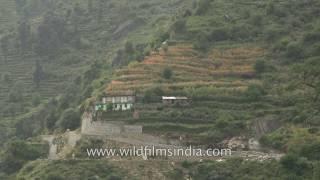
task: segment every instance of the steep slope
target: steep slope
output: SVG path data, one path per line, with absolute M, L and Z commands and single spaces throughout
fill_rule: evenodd
M 2 15 L 0 17 L 2 21 L 0 29 L 1 42 L 0 61 L 1 81 L 0 92 L 1 122 L 5 128 L 9 129 L 15 126 L 24 126 L 31 123 L 24 123 L 25 119 L 29 119 L 34 115 L 46 110 L 45 114 L 50 114 L 49 109 L 42 109 L 54 97 L 63 107 L 56 111 L 51 110 L 55 115 L 54 119 L 59 119 L 62 112 L 68 108 L 78 107 L 80 101 L 90 96 L 92 89 L 97 89 L 108 77 L 93 83 L 92 81 L 99 78 L 101 72 L 107 76 L 112 71 L 110 65 L 117 50 L 127 42 L 131 42 L 135 45 L 141 45 L 146 44 L 153 40 L 153 34 L 160 29 L 166 28 L 171 22 L 172 16 L 189 4 L 177 0 L 163 3 L 159 1 L 90 1 L 84 0 L 76 2 L 72 1 L 61 1 L 49 2 L 32 0 L 26 1 L 9 1 L 5 0 L 1 6 Z M 27 128 L 35 130 L 30 134 L 38 133 L 47 127 L 38 127 Z M 39 119 L 35 118 L 36 124 L 47 124 L 42 122 L 45 117 Z M 97 62 L 104 66 L 96 66 Z M 21 133 L 24 137 L 29 135 Z
M 245 140 L 256 136 L 267 149 L 273 148 L 288 154 L 279 161 L 251 161 L 247 158 L 239 159 L 231 159 L 225 162 L 202 161 L 196 162 L 159 163 L 152 169 L 152 163 L 139 162 L 137 167 L 130 169 L 137 163 L 121 161 L 113 164 L 130 171 L 129 176 L 134 175 L 150 178 L 149 173 L 158 173 L 160 178 L 183 179 L 319 179 L 319 146 L 320 142 L 319 119 L 319 51 L 319 26 L 320 4 L 318 0 L 288 1 L 270 0 L 266 1 L 250 0 L 207 0 L 191 1 L 175 0 L 167 1 L 151 0 L 67 1 L 44 1 L 54 6 L 45 5 L 31 13 L 31 23 L 35 29 L 45 17 L 45 10 L 50 9 L 66 18 L 69 36 L 64 36 L 66 41 L 60 46 L 63 50 L 59 56 L 54 58 L 45 53 L 45 57 L 29 53 L 22 53 L 16 49 L 16 33 L 4 32 L 8 35 L 11 45 L 7 54 L 12 65 L 0 67 L 13 73 L 13 82 L 23 79 L 22 88 L 17 85 L 6 83 L 1 88 L 2 100 L 10 90 L 14 95 L 17 88 L 25 91 L 25 109 L 20 109 L 18 118 L 8 111 L 1 122 L 1 138 L 20 134 L 29 137 L 42 133 L 45 128 L 58 132 L 67 128 L 75 129 L 79 127 L 79 112 L 75 111 L 82 102 L 81 110 L 92 107 L 94 101 L 98 101 L 106 93 L 127 90 L 136 90 L 138 98 L 133 112 L 106 112 L 101 120 L 141 125 L 145 133 L 180 141 L 186 145 L 202 145 L 202 147 L 221 147 L 224 141 L 234 137 L 244 136 Z M 126 172 L 112 178 L 113 169 L 105 162 L 97 160 L 85 162 L 68 160 L 55 162 L 37 161 L 29 164 L 22 169 L 19 174 L 22 178 L 61 179 L 60 175 L 66 175 L 71 179 L 104 177 L 112 179 L 127 178 Z M 50 75 L 48 80 L 53 80 L 52 88 L 41 90 L 42 82 L 39 91 L 45 103 L 31 108 L 30 94 L 35 92 L 30 78 L 34 71 L 24 71 L 17 61 L 24 59 L 40 59 L 44 70 Z M 192 100 L 189 106 L 166 106 L 161 103 L 161 96 L 186 96 Z M 18 162 L 15 171 L 27 161 L 24 156 L 14 158 L 9 148 L 1 164 Z M 61 94 L 72 80 L 74 88 L 68 88 L 68 94 Z M 46 103 L 47 98 L 58 94 L 62 96 Z M 100 145 L 100 141 L 93 140 L 87 144 L 91 146 Z M 15 108 L 21 101 L 17 101 L 10 104 Z M 7 6 L 13 9 L 12 2 L 6 1 Z M 17 17 L 14 13 L 4 19 Z M 3 107 L 7 105 L 8 100 L 3 100 Z M 74 12 L 79 12 L 80 18 L 75 16 Z M 25 67 L 34 68 L 28 62 Z M 9 167 L 5 172 L 13 172 Z M 80 73 L 83 77 L 77 78 Z
M 139 114 L 139 118 L 127 117 L 115 116 L 108 112 L 104 114 L 105 120 L 121 121 L 122 120 L 128 123 L 143 125 L 145 133 L 157 134 L 179 139 L 180 136 L 184 137 L 184 143 L 193 143 L 205 145 L 218 143 L 225 138 L 242 135 L 248 136 L 251 132 L 251 124 L 254 124 L 254 120 L 264 117 L 271 117 L 271 119 L 277 117 L 282 111 L 286 112 L 289 108 L 279 105 L 278 101 L 271 97 L 264 97 L 261 99 L 250 95 L 251 87 L 258 87 L 262 84 L 261 79 L 257 78 L 256 70 L 254 68 L 257 60 L 262 59 L 266 56 L 266 50 L 254 46 L 250 44 L 239 44 L 229 47 L 224 45 L 218 45 L 206 53 L 197 50 L 189 43 L 170 42 L 167 50 L 162 49 L 158 52 L 153 52 L 141 62 L 132 62 L 129 66 L 116 71 L 114 73 L 111 83 L 107 85 L 106 93 L 121 91 L 135 90 L 141 98 L 135 106 L 135 113 Z M 172 107 L 162 105 L 160 95 L 166 96 L 175 95 L 182 96 L 186 96 L 192 99 L 191 105 L 184 107 Z M 172 71 L 172 76 L 169 80 L 163 77 L 163 71 L 168 68 Z M 148 98 L 150 93 L 154 100 L 149 101 Z

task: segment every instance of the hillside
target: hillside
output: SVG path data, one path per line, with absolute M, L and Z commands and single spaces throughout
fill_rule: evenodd
M 264 50 L 256 47 L 250 47 L 250 45 L 238 45 L 238 48 L 217 48 L 208 53 L 205 57 L 201 57 L 201 53 L 197 52 L 189 42 L 184 44 L 176 44 L 172 46 L 170 45 L 167 51 L 161 50 L 159 53 L 155 52 L 151 53 L 152 55 L 148 56 L 140 63 L 131 62 L 128 68 L 117 70 L 114 74 L 113 80 L 108 86 L 107 91 L 128 90 L 143 91 L 154 86 L 160 85 L 165 89 L 180 89 L 196 87 L 213 86 L 220 87 L 222 91 L 230 89 L 229 90 L 245 89 L 248 85 L 257 81 L 254 77 L 255 75 L 254 66 L 256 59 L 264 57 Z M 162 70 L 169 67 L 173 73 L 173 77 L 168 80 L 162 77 Z
M 250 98 L 246 95 L 252 88 L 259 87 L 262 82 L 258 77 L 254 68 L 256 61 L 265 57 L 266 53 L 262 48 L 255 47 L 249 44 L 240 44 L 227 47 L 220 45 L 215 47 L 204 55 L 200 52 L 194 49 L 190 43 L 176 43 L 169 43 L 168 49 L 152 53 L 144 59 L 141 63 L 135 62 L 130 63 L 128 67 L 115 71 L 111 83 L 107 86 L 106 93 L 121 91 L 134 90 L 138 93 L 145 94 L 141 101 L 135 106 L 135 111 L 139 113 L 139 119 L 131 120 L 127 120 L 131 124 L 139 124 L 144 126 L 144 131 L 153 134 L 165 134 L 177 138 L 180 136 L 188 137 L 187 141 L 199 144 L 217 143 L 224 138 L 242 134 L 250 134 L 251 129 L 248 125 L 253 123 L 254 120 L 262 116 L 270 116 L 279 114 L 283 110 L 288 108 L 279 106 L 276 100 L 270 97 L 265 97 L 263 102 L 257 97 Z M 186 107 L 167 107 L 162 105 L 160 99 L 156 100 L 148 99 L 150 94 L 155 97 L 159 96 L 182 95 L 186 96 L 192 99 L 191 105 Z M 173 76 L 169 79 L 165 79 L 161 73 L 167 68 L 171 69 Z M 121 121 L 121 119 L 111 119 L 114 121 Z M 104 115 L 108 118 L 108 112 Z M 233 128 L 237 128 L 236 132 Z
M 19 0 L 2 0 L 0 10 L 0 37 L 1 41 L 0 62 L 1 81 L 0 90 L 0 143 L 3 147 L 0 154 L 0 179 L 200 179 L 308 179 L 312 180 L 319 179 L 320 115 L 320 75 L 320 35 L 319 30 L 320 2 L 316 0 L 265 1 L 251 0 L 196 0 L 192 1 L 174 0 L 167 1 L 153 0 L 59 0 L 55 1 Z M 151 158 L 147 161 L 129 157 L 102 159 L 91 159 L 85 156 L 85 148 L 124 147 L 134 145 L 151 144 L 157 141 L 163 146 L 193 146 L 203 148 L 226 148 L 231 142 L 240 143 L 233 150 L 237 153 L 246 152 L 245 156 L 235 156 L 226 159 L 188 160 L 184 158 L 177 160 Z M 63 157 L 57 161 L 44 158 L 49 146 L 41 140 L 43 134 L 49 134 L 56 140 L 64 142 L 63 138 L 67 132 L 80 133 L 82 118 L 89 118 L 88 123 L 98 126 L 104 123 L 142 126 L 142 134 L 105 137 L 82 136 L 74 148 L 63 154 L 63 145 L 57 145 Z M 132 111 L 94 111 L 94 104 L 100 102 L 106 95 L 120 92 L 134 92 L 136 96 Z M 161 101 L 162 95 L 188 98 L 188 105 L 167 105 Z M 260 154 L 260 159 L 252 159 L 255 153 L 286 154 L 280 159 L 269 159 Z M 249 141 L 259 143 L 259 149 L 250 149 Z
M 182 3 L 176 0 L 152 10 L 152 5 L 158 5 L 158 1 L 138 2 L 128 1 L 128 3 L 115 1 L 81 1 L 77 2 L 69 1 L 41 2 L 34 0 L 16 2 L 5 0 L 1 6 L 1 35 L 1 54 L 0 67 L 2 83 L 0 87 L 1 127 L 3 134 L 6 138 L 15 136 L 14 128 L 20 128 L 19 136 L 28 137 L 38 134 L 44 129 L 53 130 L 54 122 L 41 122 L 44 117 L 32 119 L 32 117 L 44 116 L 42 114 L 53 114 L 54 121 L 58 120 L 62 112 L 68 108 L 74 108 L 79 106 L 80 102 L 91 95 L 93 89 L 98 89 L 108 77 L 92 82 L 102 73 L 108 76 L 111 70 L 110 64 L 117 50 L 127 42 L 134 42 L 143 46 L 153 39 L 151 35 L 171 23 L 169 17 L 185 7 Z M 48 110 L 51 101 L 58 108 L 54 111 Z M 145 6 L 144 11 L 134 11 L 139 6 Z M 126 13 L 120 16 L 116 15 L 124 9 Z M 148 14 L 153 14 L 148 18 L 143 18 Z M 1 138 L 1 144 L 4 143 L 5 138 Z M 31 127 L 29 122 L 35 122 Z M 47 123 L 47 127 L 42 125 Z

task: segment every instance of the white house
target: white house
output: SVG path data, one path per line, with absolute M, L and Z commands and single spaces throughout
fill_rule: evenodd
M 123 91 L 121 92 L 115 92 L 107 94 L 107 96 L 102 99 L 102 103 L 105 104 L 109 105 L 110 103 L 112 106 L 112 110 L 115 111 L 123 111 L 130 110 L 132 109 L 135 102 L 136 97 L 134 92 L 130 91 Z

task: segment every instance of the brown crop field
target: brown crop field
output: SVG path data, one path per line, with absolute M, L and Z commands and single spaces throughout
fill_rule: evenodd
M 230 48 L 214 48 L 204 56 L 192 48 L 192 44 L 184 43 L 170 46 L 166 52 L 162 50 L 159 52 L 152 52 L 150 56 L 145 57 L 144 61 L 130 65 L 119 70 L 114 73 L 113 81 L 107 86 L 107 91 L 124 90 L 133 90 L 142 91 L 154 85 L 159 85 L 165 88 L 178 88 L 193 87 L 212 86 L 221 88 L 225 87 L 226 88 L 245 89 L 250 83 L 260 83 L 255 78 L 254 65 L 257 59 L 263 57 L 265 52 L 262 48 L 252 47 Z M 162 77 L 162 71 L 166 68 L 170 68 L 174 74 L 168 81 Z M 230 82 L 230 78 L 232 78 L 232 83 Z

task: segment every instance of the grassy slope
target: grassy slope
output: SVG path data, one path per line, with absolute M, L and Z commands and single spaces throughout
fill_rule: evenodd
M 312 13 L 316 12 L 318 4 L 308 5 L 300 5 L 299 2 L 294 3 L 286 2 L 273 2 L 240 1 L 232 0 L 228 1 L 216 0 L 208 12 L 200 16 L 194 15 L 186 18 L 187 24 L 187 33 L 181 36 L 187 39 L 188 44 L 170 45 L 168 53 L 154 54 L 146 58 L 144 62 L 130 65 L 116 72 L 113 78 L 113 82 L 108 86 L 108 90 L 117 89 L 127 89 L 136 88 L 143 91 L 152 86 L 163 86 L 166 93 L 192 95 L 194 92 L 196 99 L 190 109 L 156 107 L 160 104 L 147 104 L 148 109 L 142 108 L 146 106 L 141 104 L 141 119 L 129 123 L 137 123 L 146 125 L 150 133 L 177 133 L 172 135 L 190 134 L 192 138 L 197 138 L 199 132 L 202 140 L 206 138 L 222 138 L 217 134 L 208 134 L 215 131 L 225 131 L 229 135 L 247 134 L 248 131 L 237 132 L 236 129 L 248 130 L 243 125 L 250 123 L 253 119 L 279 113 L 284 105 L 279 105 L 278 101 L 282 101 L 277 93 L 286 86 L 289 79 L 286 75 L 287 67 L 280 64 L 292 59 L 283 55 L 289 42 L 296 42 L 306 32 L 319 22 L 312 17 Z M 222 171 L 218 165 L 209 163 L 199 167 L 196 172 L 190 172 L 195 178 L 204 179 L 210 177 L 240 179 L 239 174 L 250 172 L 250 176 L 241 178 L 248 179 L 270 177 L 270 172 L 280 164 L 273 162 L 264 164 L 266 172 L 256 174 L 255 168 L 263 166 L 258 163 L 233 163 L 221 165 L 224 170 L 231 166 L 236 170 Z M 224 26 L 228 32 L 234 28 L 242 32 L 235 37 L 231 37 L 223 43 L 213 42 L 208 53 L 199 57 L 190 44 L 197 39 L 195 34 L 216 29 Z M 274 88 L 268 89 L 269 95 L 257 101 L 239 97 L 249 84 L 255 84 L 267 81 L 268 76 L 278 81 Z M 242 72 L 249 73 L 253 72 L 252 68 L 254 61 L 261 57 L 280 70 L 276 72 L 266 73 L 266 77 L 246 79 L 241 76 Z M 165 80 L 160 76 L 162 69 L 169 65 L 175 74 L 172 80 Z M 301 126 L 302 130 L 285 137 L 296 137 L 300 134 L 310 134 L 304 125 L 293 125 Z M 224 60 L 220 70 L 213 67 L 212 60 L 220 59 Z M 203 99 L 196 96 L 201 91 L 209 92 L 210 98 Z M 221 56 L 221 52 L 238 52 L 235 57 Z M 274 14 L 266 14 L 271 2 L 276 10 Z M 229 129 L 221 128 L 226 125 L 216 121 L 227 121 Z M 178 169 L 178 175 L 171 178 L 184 177 Z M 282 169 L 281 173 L 288 174 L 288 169 Z M 189 56 L 181 58 L 181 52 Z M 235 76 L 230 77 L 230 72 L 235 72 Z M 312 171 L 305 176 L 311 178 Z M 291 176 L 284 175 L 283 178 L 290 179 Z M 137 40 L 139 36 L 132 36 L 132 39 Z M 231 21 L 227 20 L 225 15 L 231 17 Z M 209 90 L 205 89 L 207 85 L 211 86 Z M 191 168 L 183 171 L 188 173 Z M 304 138 L 298 138 L 300 143 Z M 253 56 L 245 58 L 248 54 Z M 256 50 L 261 53 L 255 54 Z M 195 77 L 194 73 L 200 76 Z M 301 10 L 296 10 L 297 6 Z M 279 115 L 279 119 L 284 116 Z M 220 171 L 222 174 L 214 172 Z M 271 39 L 268 38 L 271 33 Z M 283 139 L 282 135 L 279 139 Z
M 210 2 L 209 8 L 203 14 L 188 16 L 179 19 L 186 24 L 183 30 L 171 36 L 171 40 L 183 41 L 185 43 L 170 43 L 168 52 L 153 53 L 140 63 L 132 63 L 128 66 L 115 72 L 113 76 L 113 80 L 107 87 L 106 91 L 127 90 L 136 90 L 141 93 L 153 87 L 161 88 L 165 95 L 175 94 L 186 95 L 195 99 L 191 108 L 163 108 L 158 104 L 138 105 L 137 109 L 140 114 L 140 119 L 129 122 L 146 125 L 145 130 L 151 133 L 165 133 L 176 132 L 180 135 L 190 131 L 195 137 L 202 131 L 204 137 L 210 137 L 210 131 L 221 131 L 217 126 L 219 121 L 239 121 L 240 127 L 246 126 L 245 133 L 250 134 L 248 127 L 254 120 L 268 117 L 285 124 L 292 118 L 293 104 L 287 100 L 290 92 L 285 90 L 290 87 L 291 77 L 290 65 L 299 61 L 290 55 L 290 48 L 291 44 L 299 43 L 307 33 L 318 27 L 318 20 L 312 17 L 317 13 L 318 2 L 282 2 L 278 4 L 274 1 L 263 2 L 253 1 L 218 1 Z M 243 97 L 248 86 L 254 84 L 261 84 L 267 94 L 260 99 L 251 100 Z M 257 60 L 263 60 L 271 69 L 260 76 L 255 76 L 254 66 Z M 198 51 L 193 48 L 197 41 L 210 44 L 206 53 Z M 165 67 L 171 68 L 174 75 L 170 80 L 165 80 L 161 75 Z M 306 44 L 299 52 L 309 53 L 310 49 L 314 48 Z M 205 35 L 203 42 L 199 39 L 199 35 Z M 198 97 L 201 93 L 207 94 L 202 99 Z M 307 128 L 300 124 L 296 128 Z M 230 123 L 230 127 L 237 128 Z M 290 127 L 290 123 L 284 127 Z M 231 128 L 226 134 L 230 134 Z
M 89 46 L 79 49 L 74 47 L 70 44 L 64 44 L 61 51 L 54 58 L 40 57 L 36 54 L 30 51 L 20 54 L 15 44 L 17 44 L 17 25 L 19 17 L 15 11 L 15 2 L 6 0 L 1 3 L 1 18 L 0 32 L 1 36 L 10 35 L 9 42 L 9 52 L 5 55 L 0 50 L 0 67 L 1 75 L 9 75 L 10 82 L 4 82 L 1 78 L 0 93 L 0 106 L 4 109 L 11 104 L 15 107 L 15 113 L 13 114 L 6 112 L 1 113 L 0 119 L 1 135 L 1 144 L 6 142 L 8 138 L 15 136 L 21 132 L 16 132 L 16 124 L 28 118 L 28 122 L 23 123 L 28 126 L 39 127 L 42 123 L 45 115 L 41 113 L 50 98 L 61 97 L 68 91 L 68 87 L 73 84 L 76 79 L 92 68 L 91 64 L 96 61 L 103 62 L 101 76 L 92 82 L 88 82 L 87 86 L 93 86 L 96 90 L 104 83 L 108 81 L 112 59 L 117 49 L 123 48 L 125 42 L 130 41 L 134 44 L 143 44 L 148 43 L 153 40 L 153 34 L 167 28 L 171 23 L 171 17 L 185 7 L 183 6 L 189 6 L 189 2 L 184 2 L 177 0 L 166 2 L 156 0 L 148 1 L 109 1 L 104 3 L 102 19 L 99 23 L 96 18 L 97 10 L 83 16 L 79 26 L 79 35 Z M 61 15 L 65 14 L 68 9 L 72 9 L 75 5 L 76 1 L 56 1 L 53 9 L 44 5 L 38 6 L 32 6 L 35 1 L 31 0 L 28 3 L 28 11 L 32 12 L 29 20 L 31 25 L 31 30 L 36 30 L 42 20 L 44 15 L 49 9 Z M 35 88 L 32 77 L 35 65 L 35 60 L 40 60 L 46 75 L 46 79 L 41 82 L 39 90 Z M 15 87 L 21 91 L 23 95 L 19 102 L 14 104 L 8 101 L 8 93 Z M 35 92 L 40 95 L 40 104 L 36 106 L 32 106 L 32 96 Z M 87 0 L 77 1 L 87 14 Z M 133 25 L 136 20 L 143 21 L 140 24 L 126 27 L 127 22 L 133 22 Z M 99 6 L 97 1 L 93 1 L 95 9 Z M 36 133 L 41 133 L 35 128 L 30 129 Z M 78 91 L 82 91 L 80 85 Z M 92 162 L 96 165 L 100 163 Z M 44 174 L 39 174 L 40 178 Z M 50 164 L 44 165 L 50 167 Z M 104 171 L 98 168 L 98 171 Z M 19 104 L 18 108 L 15 106 Z M 80 104 L 73 104 L 77 106 Z
M 257 84 L 261 84 L 261 81 L 255 77 L 255 72 L 253 68 L 256 60 L 265 56 L 265 51 L 261 48 L 255 47 L 249 44 L 240 44 L 232 47 L 216 46 L 204 56 L 201 52 L 194 50 L 191 43 L 177 43 L 179 44 L 170 45 L 167 52 L 153 53 L 140 63 L 133 63 L 126 67 L 115 72 L 113 80 L 107 87 L 107 92 L 121 90 L 136 90 L 139 94 L 153 87 L 158 87 L 163 89 L 165 95 L 178 94 L 184 94 L 195 99 L 190 107 L 176 108 L 161 107 L 161 104 L 153 103 L 137 105 L 136 109 L 140 115 L 140 119 L 129 121 L 129 123 L 136 123 L 145 125 L 144 130 L 149 133 L 173 133 L 175 136 L 191 134 L 191 141 L 199 136 L 203 139 L 216 138 L 211 136 L 210 132 L 215 129 L 220 119 L 234 121 L 226 123 L 238 123 L 239 126 L 243 126 L 263 113 L 272 114 L 276 107 L 267 102 L 257 102 L 245 100 L 237 103 L 235 99 L 246 91 L 249 85 Z M 173 70 L 173 77 L 169 80 L 164 79 L 161 74 L 164 68 L 169 68 Z M 223 137 L 216 137 L 217 140 L 227 136 L 231 136 L 237 132 L 231 133 L 229 130 L 228 133 L 224 133 Z M 208 97 L 200 98 L 202 91 L 209 91 Z M 229 101 L 223 100 L 228 97 Z
M 19 17 L 15 11 L 16 7 L 14 1 L 9 1 L 5 0 L 1 5 L 2 9 L 1 24 L 0 28 L 2 36 L 10 34 L 10 39 L 9 52 L 5 55 L 1 51 L 0 70 L 2 75 L 9 75 L 10 83 L 2 82 L 0 88 L 0 106 L 2 107 L 1 122 L 6 129 L 11 128 L 15 122 L 40 108 L 41 104 L 37 107 L 32 106 L 32 97 L 35 93 L 40 95 L 41 102 L 45 104 L 48 99 L 64 94 L 77 77 L 82 76 L 89 69 L 91 64 L 97 60 L 103 62 L 108 65 L 112 60 L 113 55 L 118 48 L 122 47 L 126 41 L 133 41 L 134 44 L 143 44 L 151 41 L 152 34 L 163 28 L 167 27 L 170 22 L 170 17 L 186 4 L 178 1 L 173 1 L 164 3 L 156 1 L 131 1 L 125 2 L 111 1 L 104 3 L 101 22 L 97 22 L 96 11 L 83 16 L 79 26 L 79 36 L 89 44 L 89 47 L 78 49 L 69 44 L 63 45 L 62 49 L 56 57 L 47 60 L 30 51 L 25 52 L 23 55 L 19 53 L 15 45 L 17 43 L 16 30 Z M 31 29 L 35 30 L 41 22 L 44 15 L 50 8 L 45 5 L 33 6 L 35 1 L 28 1 L 28 9 L 32 14 L 29 20 L 32 26 Z M 35 60 L 40 60 L 47 77 L 40 83 L 40 88 L 36 88 L 32 79 L 35 66 Z M 72 9 L 76 3 L 72 1 L 57 1 L 51 10 L 60 14 L 65 14 L 68 9 Z M 8 95 L 10 90 L 15 88 L 21 91 L 23 98 L 19 100 L 19 104 L 8 102 Z M 140 18 L 145 23 L 132 27 L 125 27 L 119 32 L 118 28 L 129 22 Z M 95 88 L 108 77 L 110 69 L 106 69 L 101 73 L 105 74 L 103 78 L 95 82 Z M 77 1 L 82 9 L 87 13 L 87 0 Z M 99 7 L 98 1 L 93 1 L 93 8 Z M 11 111 L 12 107 L 15 111 L 12 115 Z M 139 9 L 142 5 L 146 7 L 142 9 Z M 122 12 L 121 16 L 117 15 Z

